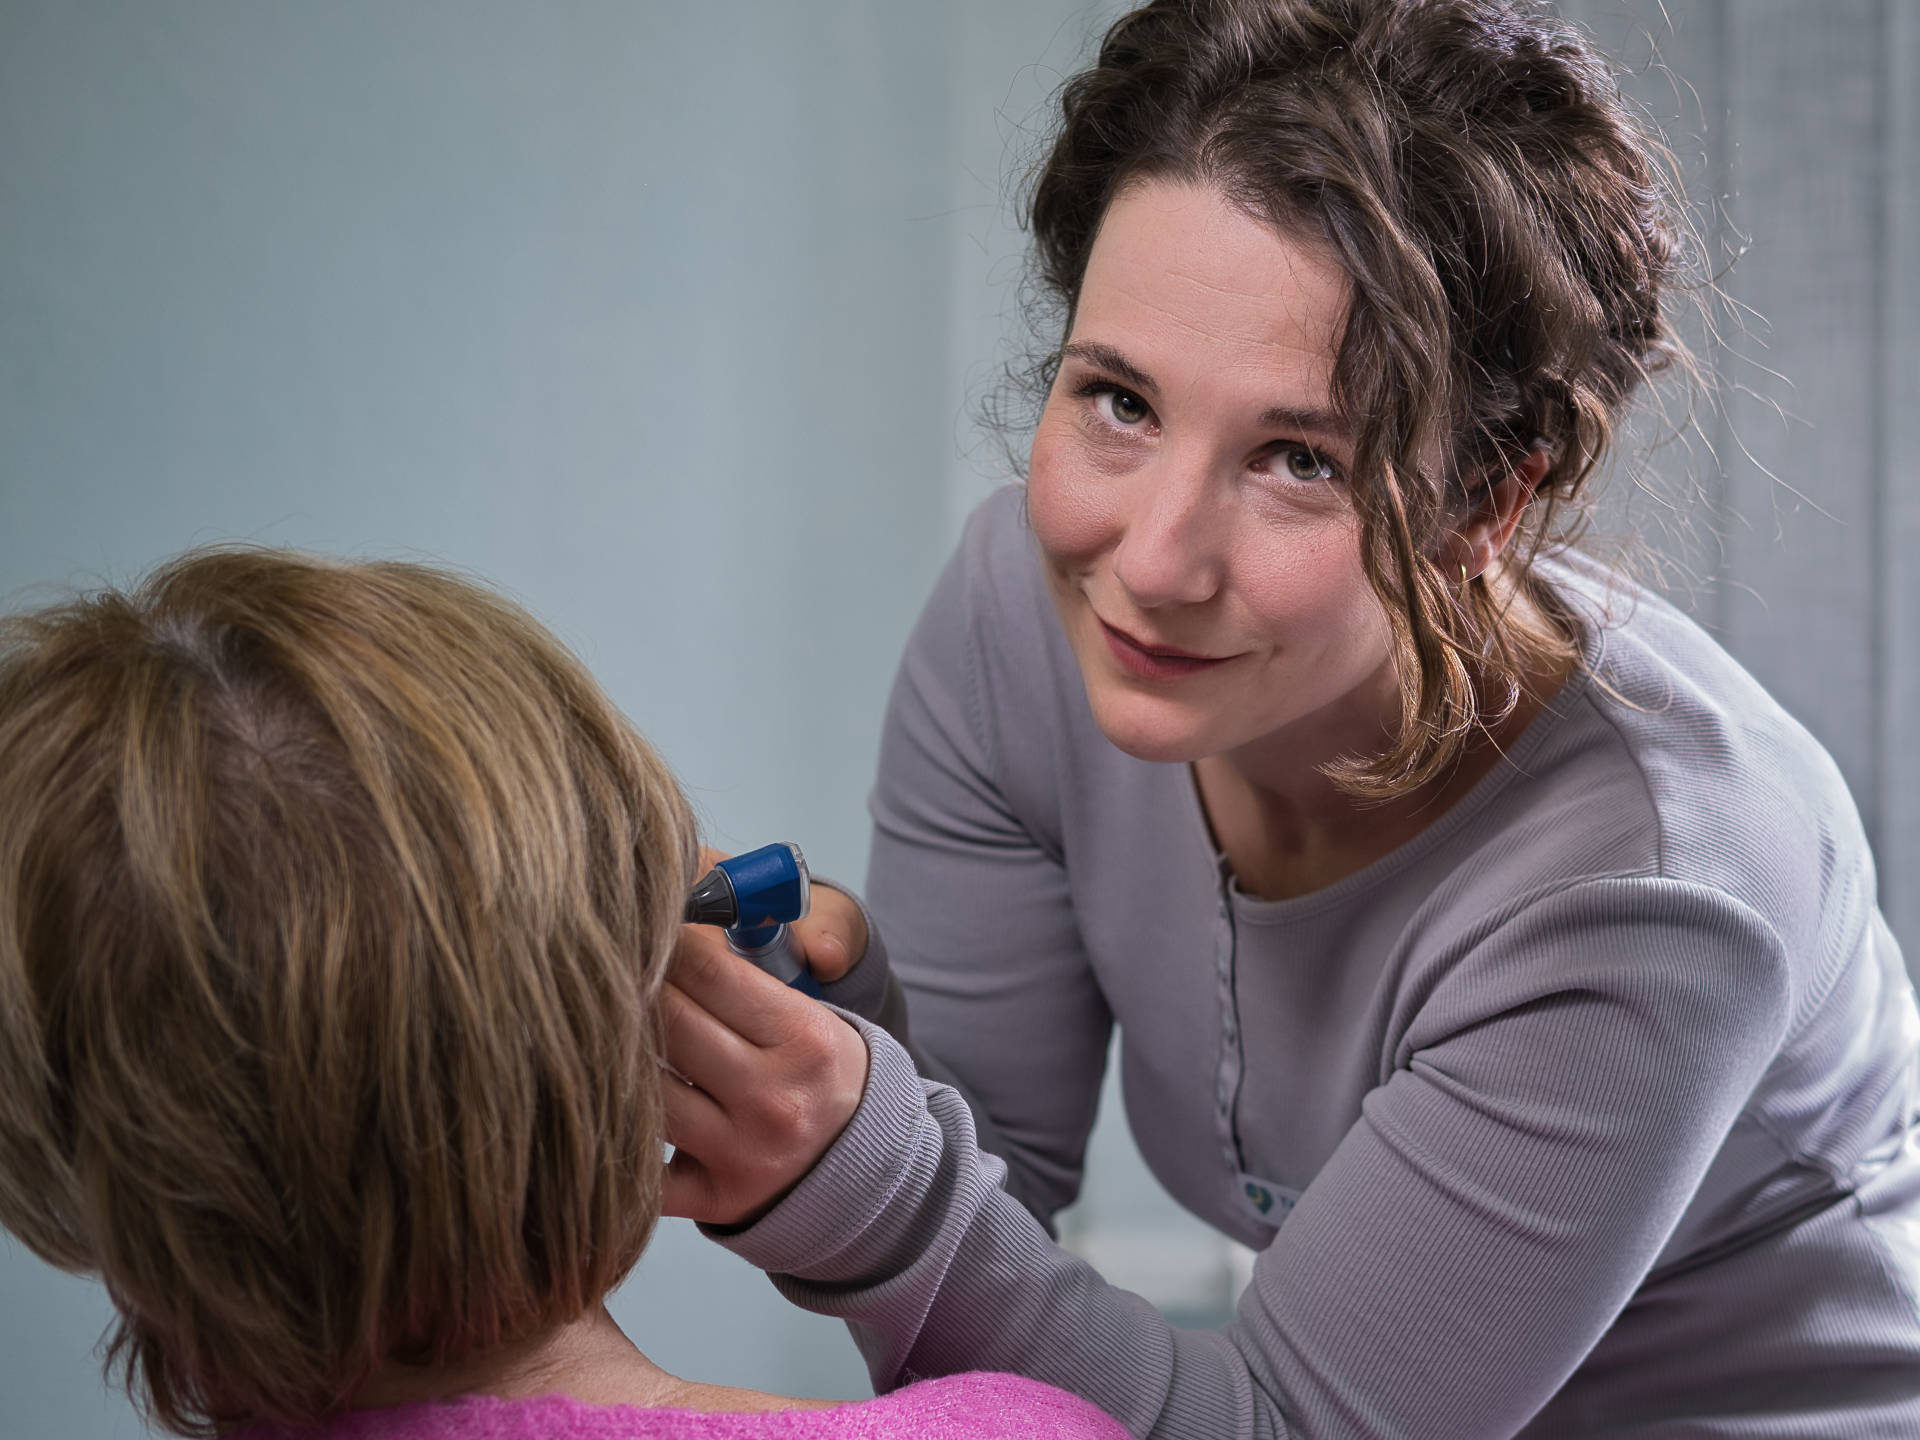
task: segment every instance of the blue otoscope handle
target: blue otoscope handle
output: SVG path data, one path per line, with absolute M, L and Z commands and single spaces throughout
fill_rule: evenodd
M 793 947 L 789 922 L 805 917 L 810 905 L 810 880 L 805 861 L 797 845 L 778 843 L 723 860 L 697 883 L 688 902 L 685 919 L 690 923 L 723 924 L 729 948 L 785 983 L 815 998 L 822 997 L 819 984 Z

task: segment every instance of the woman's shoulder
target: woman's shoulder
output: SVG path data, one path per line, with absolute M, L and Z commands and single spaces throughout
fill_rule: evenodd
M 1625 868 L 1724 891 L 1771 918 L 1781 905 L 1815 901 L 1819 880 L 1839 866 L 1870 867 L 1866 836 L 1845 781 L 1822 745 L 1701 627 L 1672 604 L 1587 557 L 1567 555 L 1542 564 L 1545 575 L 1580 614 L 1585 628 L 1585 671 L 1557 706 L 1561 730 L 1545 748 L 1530 799 L 1585 817 L 1580 829 L 1594 837 L 1613 824 L 1632 860 Z
M 1024 487 L 1010 484 L 994 492 L 976 507 L 908 642 L 900 676 L 925 703 L 949 713 L 948 728 L 963 725 L 1009 801 L 1041 829 L 1054 829 L 1059 777 L 1120 754 L 1102 741 L 1089 709 L 1076 662 L 1049 595 L 1026 512 Z
M 936 599 L 963 611 L 969 623 L 979 631 L 991 633 L 994 652 L 1032 661 L 1054 658 L 1055 640 L 1063 644 L 1046 589 L 1027 512 L 1025 486 L 1010 483 L 992 492 L 972 510 Z

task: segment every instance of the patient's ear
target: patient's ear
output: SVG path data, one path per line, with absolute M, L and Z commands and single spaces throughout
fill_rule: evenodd
M 1470 578 L 1483 574 L 1510 542 L 1526 506 L 1530 503 L 1550 464 L 1550 456 L 1545 444 L 1535 444 L 1507 474 L 1474 493 L 1472 507 L 1458 527 L 1448 535 L 1443 559 L 1446 572 Z

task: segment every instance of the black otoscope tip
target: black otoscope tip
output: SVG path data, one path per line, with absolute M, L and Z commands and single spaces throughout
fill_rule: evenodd
M 738 904 L 731 880 L 723 869 L 715 867 L 700 879 L 689 896 L 684 917 L 685 923 L 733 926 L 739 919 Z

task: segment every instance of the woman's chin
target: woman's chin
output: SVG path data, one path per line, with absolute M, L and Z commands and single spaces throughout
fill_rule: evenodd
M 1166 714 L 1160 706 L 1151 707 L 1094 699 L 1092 705 L 1095 720 L 1103 734 L 1114 746 L 1133 758 L 1152 763 L 1187 763 L 1214 752 L 1219 747 L 1210 743 L 1204 727 L 1187 717 Z

